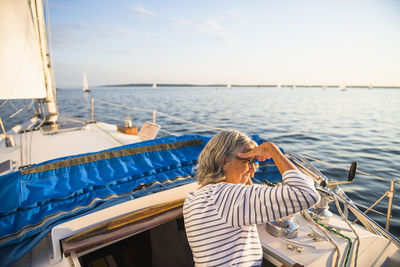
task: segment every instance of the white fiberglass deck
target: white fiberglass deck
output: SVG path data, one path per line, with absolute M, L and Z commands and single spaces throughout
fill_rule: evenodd
M 45 161 L 61 157 L 70 156 L 79 154 L 99 151 L 119 146 L 142 141 L 138 136 L 125 134 L 118 131 L 116 125 L 113 125 L 99 122 L 83 125 L 74 129 L 58 131 L 51 134 L 45 132 L 41 130 L 31 131 L 24 133 L 18 133 L 18 132 L 36 121 L 32 120 L 24 125 L 14 127 L 14 128 L 6 134 L 13 136 L 16 146 L 12 147 L 5 147 L 5 139 L 0 140 L 1 153 L 0 158 L 0 163 L 9 160 L 15 162 L 15 167 L 32 164 L 36 164 Z
M 272 262 L 279 265 L 291 266 L 297 263 L 306 266 L 318 267 L 321 266 L 334 266 L 336 255 L 334 246 L 328 241 L 323 240 L 315 241 L 308 235 L 311 232 L 306 225 L 311 226 L 312 229 L 323 235 L 320 231 L 306 221 L 300 214 L 296 214 L 296 220 L 299 224 L 300 230 L 296 238 L 288 240 L 303 244 L 306 246 L 312 246 L 316 248 L 304 247 L 304 251 L 300 252 L 295 249 L 288 249 L 288 244 L 281 239 L 268 233 L 265 225 L 258 225 L 258 231 L 263 248 L 265 257 Z M 358 255 L 357 266 L 381 266 L 389 256 L 399 252 L 399 250 L 395 245 L 385 238 L 371 233 L 364 228 L 356 224 L 351 224 L 360 238 L 360 245 Z M 338 216 L 334 214 L 329 223 L 330 225 L 349 230 L 340 232 L 344 235 L 352 239 L 353 247 L 349 259 L 351 262 L 350 266 L 354 266 L 357 242 L 356 237 L 347 224 Z M 340 257 L 339 266 L 344 266 L 345 252 L 348 245 L 348 240 L 330 233 L 330 236 L 338 246 L 340 251 Z

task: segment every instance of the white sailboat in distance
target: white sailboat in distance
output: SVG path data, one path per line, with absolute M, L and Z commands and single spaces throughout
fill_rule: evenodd
M 85 72 L 84 71 L 83 77 L 82 88 L 83 92 L 88 93 L 86 92 L 91 92 L 91 91 L 88 87 L 87 77 Z
M 157 84 L 155 83 L 153 83 L 152 87 L 153 89 L 157 89 Z

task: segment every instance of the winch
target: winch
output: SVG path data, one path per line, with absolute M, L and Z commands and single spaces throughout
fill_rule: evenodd
M 331 218 L 333 214 L 329 211 L 329 202 L 333 201 L 333 198 L 329 195 L 320 191 L 321 199 L 316 205 L 308 210 L 310 215 L 313 219 L 317 219 L 317 218 L 324 222 L 329 223 Z
M 266 224 L 266 228 L 269 233 L 274 236 L 278 237 L 282 237 L 290 239 L 295 238 L 297 237 L 299 230 L 299 225 L 295 220 L 293 215 L 291 216 L 286 217 L 273 221 L 269 222 Z

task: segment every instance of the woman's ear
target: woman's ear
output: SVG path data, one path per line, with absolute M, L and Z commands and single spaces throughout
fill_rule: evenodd
M 222 165 L 224 166 L 222 166 L 224 173 L 226 171 L 226 167 L 225 167 L 228 162 L 228 159 L 225 155 L 222 160 Z
M 228 161 L 228 157 L 226 156 L 224 156 L 223 159 L 222 163 L 225 165 Z

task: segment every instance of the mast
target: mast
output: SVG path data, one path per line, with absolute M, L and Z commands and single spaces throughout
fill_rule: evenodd
M 47 95 L 45 99 L 45 104 L 47 109 L 48 115 L 47 121 L 52 123 L 56 123 L 58 118 L 58 109 L 56 101 L 56 92 L 53 71 L 51 65 L 47 42 L 48 41 L 46 33 L 46 24 L 44 18 L 44 13 L 43 4 L 42 0 L 32 0 L 31 3 L 32 10 L 34 13 L 35 18 L 34 22 L 37 27 L 39 38 L 40 48 L 43 66 L 44 77 Z

